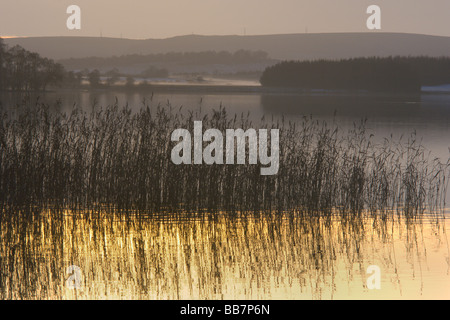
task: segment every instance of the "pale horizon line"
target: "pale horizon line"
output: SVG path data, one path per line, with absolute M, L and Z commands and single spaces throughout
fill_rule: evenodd
M 449 38 L 450 35 L 441 35 L 421 33 L 405 32 L 371 31 L 356 31 L 346 32 L 339 31 L 335 32 L 305 32 L 289 33 L 255 34 L 249 34 L 245 35 L 239 34 L 193 34 L 195 33 L 170 36 L 162 38 L 132 38 L 112 36 L 74 35 L 50 35 L 28 36 L 4 35 L 0 35 L 0 38 L 5 39 L 28 38 L 96 38 L 114 39 L 133 40 L 164 40 L 182 37 L 194 36 L 205 37 L 231 37 L 229 36 L 244 37 L 274 36 L 281 35 L 309 35 L 332 34 L 393 34 L 416 35 Z

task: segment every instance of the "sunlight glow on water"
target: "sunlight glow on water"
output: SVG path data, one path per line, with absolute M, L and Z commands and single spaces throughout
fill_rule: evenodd
M 62 215 L 55 212 L 45 212 L 39 215 L 2 217 L 0 246 L 1 259 L 0 295 L 1 299 L 432 299 L 450 299 L 450 272 L 448 235 L 450 220 L 430 218 L 408 220 L 396 217 L 383 220 L 379 218 L 354 219 L 338 217 L 301 216 L 293 214 L 240 218 L 223 215 L 201 219 L 153 218 L 141 216 L 82 214 L 65 211 Z M 366 285 L 368 265 L 378 265 L 381 270 L 381 289 L 368 289 Z M 77 289 L 68 288 L 66 282 L 70 275 L 65 272 L 69 265 L 76 265 L 82 270 L 81 287 Z
M 365 219 L 337 216 L 300 215 L 291 213 L 238 218 L 225 213 L 199 218 L 166 215 L 122 214 L 115 212 L 86 213 L 37 209 L 37 213 L 13 211 L 8 212 L 0 210 L 0 299 L 450 299 L 450 253 L 448 235 L 450 224 L 450 211 L 445 219 L 428 217 L 409 219 L 392 214 L 385 219 L 368 215 Z M 422 95 L 419 101 L 394 100 L 399 97 L 383 97 L 375 101 L 366 100 L 364 105 L 356 98 L 350 105 L 347 97 L 302 97 L 253 94 L 159 94 L 154 96 L 155 104 L 169 100 L 173 107 L 197 108 L 201 105 L 206 113 L 223 103 L 230 115 L 250 112 L 255 119 L 271 112 L 294 120 L 312 114 L 315 119 L 333 119 L 335 108 L 339 109 L 336 118 L 345 131 L 363 117 L 368 116 L 367 130 L 379 140 L 391 135 L 407 137 L 414 130 L 426 149 L 446 162 L 450 153 L 449 143 L 450 95 Z M 101 106 L 114 103 L 115 93 L 98 94 L 83 92 L 62 97 L 60 109 L 69 110 L 75 102 L 89 110 L 94 99 Z M 381 290 L 366 287 L 367 268 L 372 265 L 380 266 L 381 273 Z M 144 96 L 137 93 L 117 94 L 120 105 L 129 102 L 130 107 L 141 107 Z M 81 268 L 80 289 L 69 288 L 66 282 L 71 275 L 66 270 L 71 265 Z M 50 94 L 42 100 L 52 103 L 55 97 Z

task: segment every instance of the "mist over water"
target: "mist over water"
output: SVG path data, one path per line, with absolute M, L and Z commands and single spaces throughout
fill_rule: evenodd
M 18 1 L 0 6 L 0 38 L 0 300 L 55 300 L 114 299 L 187 300 L 187 308 L 163 308 L 164 314 L 212 315 L 215 308 L 193 307 L 211 300 L 256 300 L 258 305 L 265 300 L 382 299 L 450 299 L 450 72 L 449 1 L 385 1 L 375 4 L 347 0 L 322 2 L 257 0 L 237 1 L 136 1 L 130 2 L 77 0 L 78 4 Z M 245 313 L 263 315 L 249 303 Z M 228 314 L 226 305 L 214 315 Z M 303 312 L 294 304 L 294 313 Z

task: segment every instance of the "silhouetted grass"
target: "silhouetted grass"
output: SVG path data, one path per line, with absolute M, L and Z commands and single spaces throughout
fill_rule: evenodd
M 86 208 L 110 206 L 116 209 L 144 209 L 154 212 L 172 211 L 209 212 L 224 210 L 229 212 L 296 211 L 310 214 L 338 212 L 355 216 L 366 210 L 377 213 L 400 212 L 412 214 L 438 210 L 444 206 L 449 162 L 443 163 L 438 159 L 429 159 L 423 147 L 413 133 L 407 141 L 395 141 L 387 138 L 381 143 L 375 144 L 365 130 L 365 120 L 348 132 L 342 132 L 336 124 L 321 123 L 306 117 L 300 122 L 288 121 L 284 118 L 261 119 L 259 123 L 252 123 L 248 115 L 228 115 L 223 107 L 208 114 L 171 108 L 170 104 L 152 107 L 144 102 L 140 112 L 134 113 L 127 107 L 120 108 L 117 104 L 88 114 L 77 107 L 69 114 L 50 111 L 48 106 L 38 103 L 14 116 L 4 113 L 0 115 L 0 207 L 24 206 Z M 273 176 L 260 176 L 260 165 L 174 165 L 169 155 L 174 144 L 170 139 L 171 132 L 178 128 L 187 128 L 193 133 L 193 120 L 203 120 L 203 128 L 216 128 L 224 132 L 228 128 L 280 128 L 280 166 L 278 174 Z

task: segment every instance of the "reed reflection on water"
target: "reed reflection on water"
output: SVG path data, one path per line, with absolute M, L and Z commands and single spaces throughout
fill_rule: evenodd
M 447 234 L 450 224 L 448 219 L 428 216 L 408 218 L 395 214 L 381 218 L 374 215 L 354 218 L 350 215 L 314 215 L 290 213 L 279 213 L 240 217 L 225 213 L 185 218 L 181 215 L 166 215 L 161 218 L 148 217 L 144 214 L 124 214 L 98 211 L 84 212 L 47 210 L 40 212 L 8 212 L 2 213 L 0 245 L 0 298 L 5 299 L 304 299 L 450 298 L 449 249 Z M 381 290 L 369 290 L 366 285 L 368 265 L 378 265 L 381 270 Z M 66 283 L 69 276 L 66 271 L 69 265 L 80 266 L 82 275 L 81 288 L 71 290 Z
M 250 117 L 230 117 L 223 107 L 207 115 L 183 112 L 159 106 L 153 112 L 150 105 L 133 114 L 129 108 L 116 105 L 87 114 L 77 108 L 70 114 L 48 112 L 48 106 L 40 104 L 23 109 L 23 114 L 0 114 L 0 299 L 228 299 L 449 298 L 449 247 L 446 233 L 449 225 L 445 199 L 450 160 L 429 157 L 415 135 L 402 142 L 392 138 L 373 143 L 362 122 L 342 134 L 337 124 L 320 123 L 306 117 L 299 122 L 261 119 L 261 128 L 281 128 L 280 152 L 280 173 L 274 177 L 261 177 L 250 164 L 234 167 L 218 166 L 180 167 L 170 162 L 170 133 L 176 128 L 190 128 L 194 119 L 204 119 L 211 128 L 252 127 Z M 381 290 L 366 288 L 367 268 L 372 265 L 380 266 L 382 278 Z M 80 289 L 67 287 L 70 265 L 79 268 L 81 276 Z

